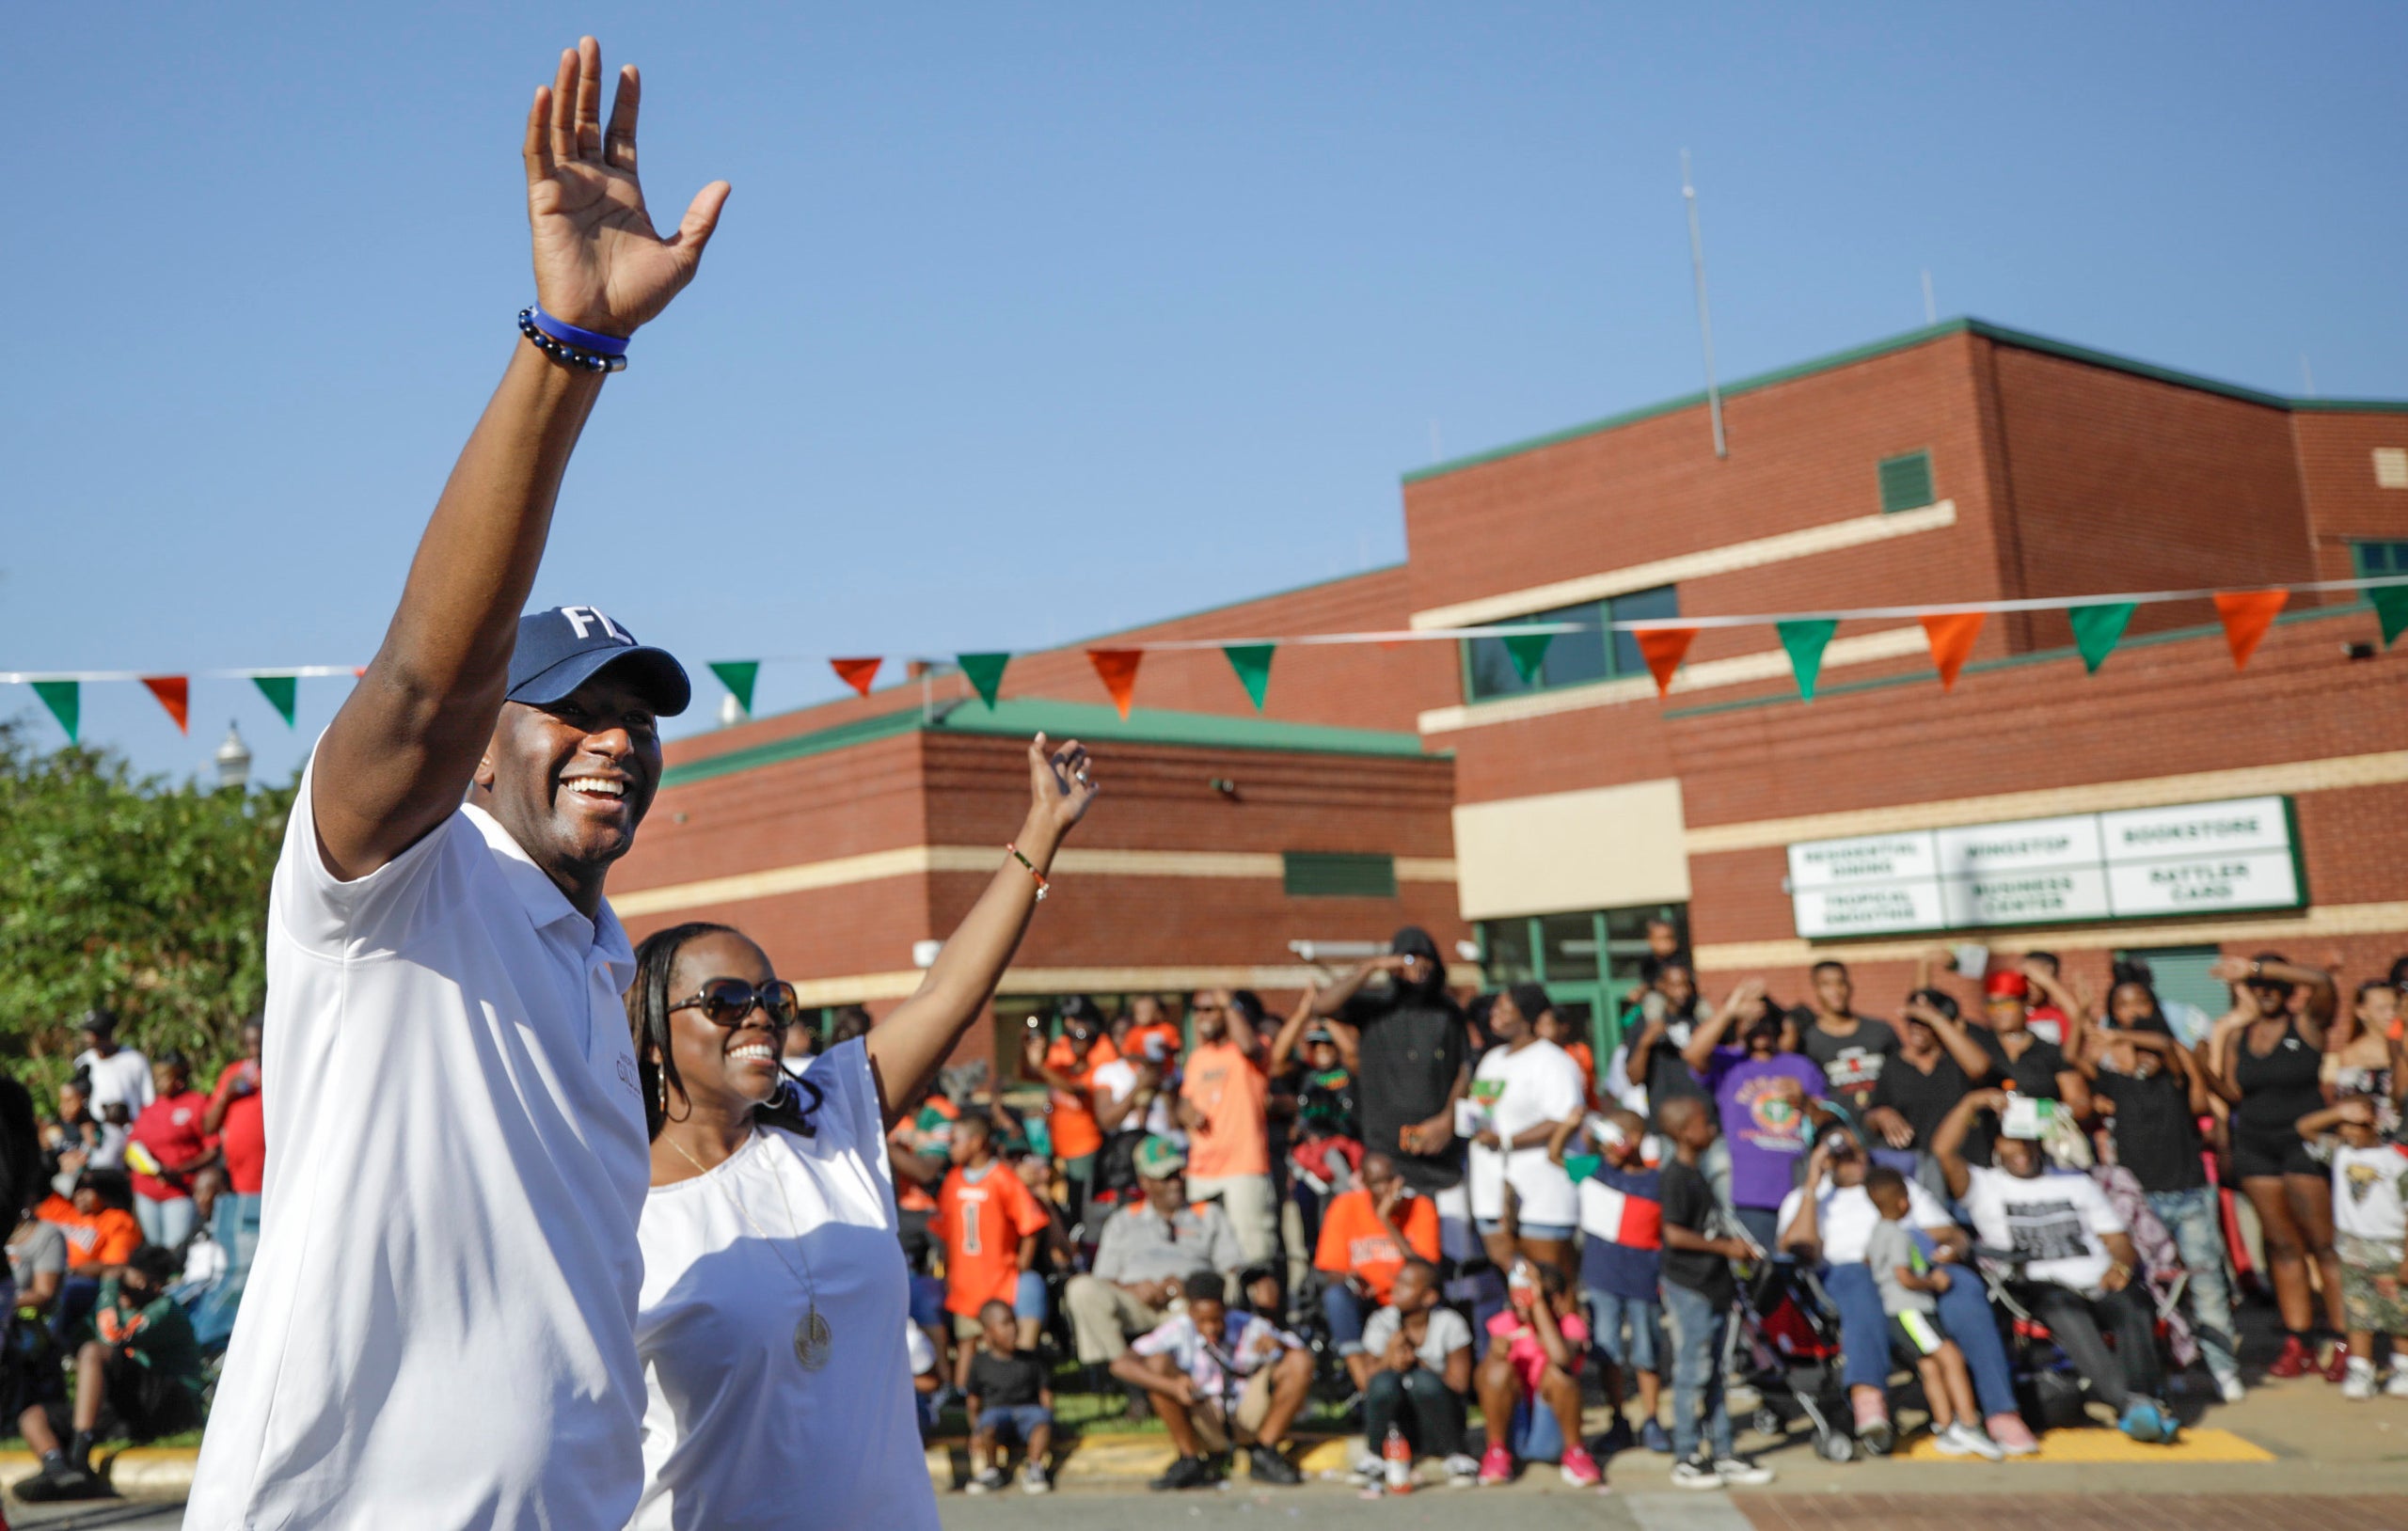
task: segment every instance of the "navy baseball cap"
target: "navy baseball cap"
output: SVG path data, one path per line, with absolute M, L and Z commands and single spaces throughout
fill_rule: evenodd
M 509 671 L 506 700 L 539 706 L 560 702 L 606 667 L 623 667 L 622 673 L 642 687 L 659 717 L 675 717 L 689 705 L 692 687 L 683 667 L 665 650 L 641 644 L 627 628 L 592 606 L 567 606 L 521 616 Z

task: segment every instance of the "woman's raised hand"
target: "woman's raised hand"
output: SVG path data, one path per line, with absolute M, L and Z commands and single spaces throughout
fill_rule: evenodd
M 600 118 L 603 81 L 598 43 L 589 36 L 561 56 L 554 84 L 537 88 L 528 119 L 524 150 L 537 297 L 545 311 L 571 324 L 623 337 L 657 315 L 691 279 L 731 189 L 726 182 L 713 182 L 696 196 L 672 237 L 660 239 L 648 214 L 637 172 L 636 133 L 641 82 L 633 65 L 622 69 L 607 131 Z
M 1037 734 L 1028 750 L 1032 787 L 1031 822 L 1056 840 L 1080 821 L 1101 788 L 1092 776 L 1087 750 L 1074 739 L 1055 750 L 1042 732 Z

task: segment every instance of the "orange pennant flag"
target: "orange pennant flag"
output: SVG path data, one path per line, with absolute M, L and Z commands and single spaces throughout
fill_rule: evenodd
M 1116 704 L 1124 721 L 1130 715 L 1135 678 L 1144 655 L 1143 650 L 1087 650 L 1087 656 Z
M 1977 639 L 1988 614 L 1983 612 L 1924 615 L 1919 619 L 1925 632 L 1935 666 L 1939 672 L 1944 691 L 1951 690 Z
M 2213 598 L 2226 634 L 2228 645 L 2237 669 L 2243 669 L 2276 615 L 2284 608 L 2288 600 L 2288 590 L 2217 592 Z
M 878 657 L 854 657 L 850 658 L 832 658 L 830 662 L 833 671 L 859 694 L 864 697 L 869 695 L 875 678 L 883 661 Z
M 188 734 L 188 677 L 181 675 L 142 677 L 143 684 L 177 723 L 181 732 Z
M 1633 637 L 1658 687 L 1659 699 L 1666 695 L 1674 674 L 1694 639 L 1698 629 L 1690 627 L 1651 627 L 1634 630 Z

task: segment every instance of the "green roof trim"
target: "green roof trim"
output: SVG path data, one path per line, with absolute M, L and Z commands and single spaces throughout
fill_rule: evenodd
M 1041 731 L 1057 740 L 1074 737 L 1087 743 L 1127 743 L 1395 758 L 1442 758 L 1424 750 L 1418 734 L 1299 723 L 1246 717 L 1138 708 L 1125 721 L 1113 706 L 1035 699 L 1005 699 L 991 709 L 975 700 L 950 704 L 925 724 L 919 708 L 910 708 L 674 765 L 663 771 L 662 787 L 683 785 L 921 731 L 1027 739 Z
M 1722 385 L 1719 391 L 1725 399 L 1912 348 L 1956 334 L 1969 334 L 1999 343 L 2274 408 L 2304 412 L 2369 412 L 2408 413 L 2408 400 L 2294 398 L 2124 357 L 1969 317 L 1960 317 Z M 1708 396 L 1702 390 L 1402 473 L 1401 481 L 1410 484 L 1704 404 Z
M 1783 691 L 1768 695 L 1665 709 L 1658 715 L 1666 722 L 1801 702 L 1794 692 Z M 1824 685 L 1817 689 L 1816 700 L 1903 687 L 1935 684 L 1938 672 L 1925 669 L 1887 676 Z M 2050 663 L 2080 660 L 2079 649 L 2067 646 L 1967 663 L 1960 673 L 1965 676 Z M 2220 623 L 2167 630 L 2121 639 L 2114 653 L 2225 635 Z M 2280 626 L 2349 615 L 2371 615 L 2371 606 L 2353 603 L 2285 611 L 2274 618 L 2274 625 Z

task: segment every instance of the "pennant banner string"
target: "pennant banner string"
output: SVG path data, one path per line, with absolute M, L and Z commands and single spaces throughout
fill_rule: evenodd
M 1640 633 L 1872 620 L 1918 620 L 1925 617 L 2024 611 L 2074 610 L 2096 607 L 2214 600 L 2224 597 L 2348 592 L 2365 592 L 2377 607 L 2397 612 L 2408 588 L 2408 574 L 2343 580 L 2315 581 L 2238 588 L 2120 592 L 1794 612 L 1622 620 L 1604 623 L 1547 622 L 1279 636 L 1114 641 L 1110 652 L 1216 650 L 1269 643 L 1281 646 L 1498 639 L 1602 631 Z M 184 671 L 192 678 L 250 681 L 358 676 L 359 667 L 345 665 L 301 665 Z M 162 671 L 129 670 L 0 671 L 0 685 L 48 682 L 139 682 Z M 802 662 L 826 663 L 844 655 L 761 655 L 752 663 Z M 925 662 L 954 669 L 952 658 L 933 658 Z

